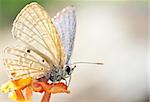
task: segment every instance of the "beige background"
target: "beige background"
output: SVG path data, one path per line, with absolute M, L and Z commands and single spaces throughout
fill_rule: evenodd
M 148 102 L 148 89 L 147 58 L 147 30 L 148 6 L 146 2 L 105 2 L 90 2 L 92 1 L 84 2 L 67 2 L 57 2 L 52 5 L 47 4 L 43 5 L 45 7 L 49 14 L 53 16 L 64 7 L 68 5 L 72 4 L 76 6 L 77 23 L 77 31 L 72 59 L 72 61 L 90 61 L 94 62 L 101 61 L 105 63 L 103 66 L 91 65 L 78 65 L 72 76 L 72 80 L 69 89 L 71 91 L 70 95 L 62 94 L 52 95 L 52 99 L 51 102 Z M 0 54 L 2 60 L 3 52 L 3 48 L 13 45 L 16 43 L 11 34 L 11 29 L 12 23 L 10 22 L 7 26 L 0 29 Z M 1 61 L 0 68 L 0 85 L 8 80 L 7 73 Z M 0 102 L 11 102 L 6 95 L 0 93 Z M 40 102 L 40 94 L 35 93 L 33 98 L 34 102 Z

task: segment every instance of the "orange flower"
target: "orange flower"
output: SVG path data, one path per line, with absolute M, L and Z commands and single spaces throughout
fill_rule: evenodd
M 48 82 L 40 82 L 30 79 L 32 78 L 27 78 L 25 79 L 13 80 L 9 81 L 5 84 L 2 86 L 1 87 L 1 91 L 5 93 L 8 93 L 8 95 L 13 101 L 26 102 L 31 102 L 32 100 L 32 95 L 33 91 L 36 92 L 44 93 L 43 97 L 42 98 L 41 102 L 49 102 L 51 94 L 62 93 L 68 93 L 70 92 L 66 89 L 68 88 L 65 84 L 61 82 L 57 83 L 53 83 L 49 84 Z

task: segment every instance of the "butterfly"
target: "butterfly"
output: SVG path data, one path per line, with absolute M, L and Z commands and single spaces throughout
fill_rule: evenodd
M 9 74 L 10 78 L 14 80 L 22 78 L 31 77 L 34 79 L 50 80 L 53 82 L 59 81 L 66 78 L 70 76 L 74 68 L 69 66 L 70 56 L 71 58 L 73 48 L 76 30 L 76 22 L 75 7 L 73 6 L 69 6 L 65 8 L 61 11 L 57 13 L 57 15 L 52 18 L 51 18 L 42 6 L 35 2 L 34 2 L 25 6 L 17 16 L 13 23 L 12 34 L 15 39 L 19 40 L 24 43 L 25 46 L 17 47 L 7 47 L 4 51 L 8 56 L 4 59 L 4 63 L 7 67 Z
M 34 2 L 25 6 L 20 12 L 17 16 L 13 23 L 12 32 L 13 37 L 18 40 L 24 43 L 22 45 L 18 47 L 8 47 L 3 51 L 8 55 L 6 56 L 8 57 L 4 58 L 4 63 L 7 67 L 9 74 L 10 78 L 14 80 L 18 80 L 16 79 L 31 77 L 36 80 L 45 81 L 51 80 L 53 82 L 61 81 L 62 80 L 66 80 L 66 78 L 71 77 L 71 75 L 73 71 L 76 66 L 72 64 L 70 64 L 70 58 L 72 54 L 74 43 L 75 36 L 76 32 L 76 22 L 75 7 L 73 6 L 69 6 L 65 8 L 61 11 L 56 14 L 57 15 L 52 18 L 51 18 L 42 6 L 35 2 Z M 86 62 L 76 62 L 78 63 L 74 63 L 74 64 L 81 63 L 88 63 Z M 102 64 L 100 63 L 92 63 L 95 64 Z

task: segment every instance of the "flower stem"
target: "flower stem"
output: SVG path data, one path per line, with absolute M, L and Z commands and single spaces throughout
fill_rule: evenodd
M 17 100 L 20 100 L 20 102 L 24 101 L 25 99 L 21 90 L 15 90 L 17 96 Z
M 28 87 L 26 87 L 25 91 L 26 89 L 26 99 L 30 102 L 32 99 L 32 89 L 29 85 Z
M 41 102 L 50 102 L 50 98 L 51 94 L 50 94 L 46 92 L 45 92 L 42 98 Z

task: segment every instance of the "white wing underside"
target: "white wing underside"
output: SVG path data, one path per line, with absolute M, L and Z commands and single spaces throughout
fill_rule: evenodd
M 62 11 L 57 13 L 57 15 L 52 18 L 52 20 L 56 28 L 59 33 L 64 49 L 65 55 L 65 64 L 68 64 L 69 61 L 72 54 L 72 53 L 74 42 L 76 30 L 76 20 L 75 11 L 75 7 L 71 6 L 67 6 L 69 7 L 64 8 Z

